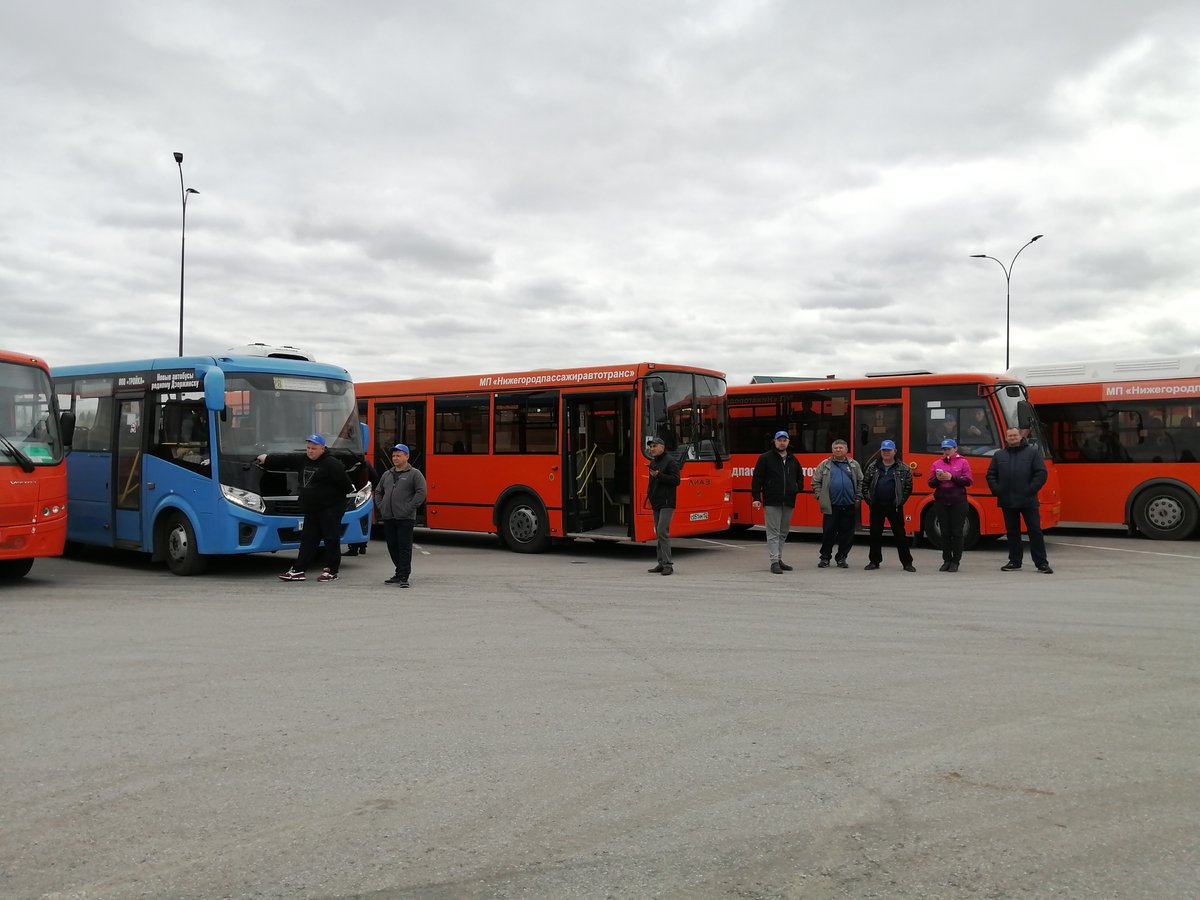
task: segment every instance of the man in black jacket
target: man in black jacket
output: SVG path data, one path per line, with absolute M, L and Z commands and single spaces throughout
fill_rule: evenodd
M 870 521 L 869 544 L 869 560 L 865 570 L 878 570 L 882 561 L 882 535 L 885 522 L 890 524 L 896 543 L 900 561 L 905 571 L 916 572 L 905 528 L 903 508 L 913 489 L 912 471 L 896 456 L 896 445 L 891 439 L 881 442 L 879 456 L 868 465 L 863 479 L 863 500 L 868 504 Z
M 1039 572 L 1045 574 L 1054 573 L 1048 562 L 1040 520 L 1038 493 L 1047 480 L 1047 472 L 1040 448 L 1029 445 L 1018 428 L 1013 427 L 1006 430 L 1006 447 L 999 450 L 991 459 L 986 476 L 989 488 L 997 498 L 1005 520 L 1009 561 L 1002 567 L 1002 571 L 1013 571 L 1022 568 L 1023 546 L 1021 538 L 1021 521 L 1023 517 L 1029 537 L 1031 556 Z
M 803 476 L 798 461 L 788 451 L 790 437 L 787 431 L 781 430 L 773 435 L 774 448 L 761 454 L 755 465 L 751 485 L 753 508 L 763 510 L 766 539 L 771 571 L 774 575 L 794 569 L 782 560 L 782 551 L 790 530 L 790 522 L 797 495 L 802 490 Z
M 646 439 L 646 451 L 652 459 L 648 465 L 649 481 L 647 492 L 647 501 L 652 509 L 657 539 L 657 565 L 647 571 L 667 576 L 673 574 L 670 538 L 670 525 L 676 504 L 676 489 L 681 481 L 680 467 L 677 461 L 665 451 L 664 441 L 659 436 L 651 436 Z
M 317 581 L 325 583 L 337 580 L 341 555 L 341 520 L 346 508 L 347 496 L 353 487 L 343 464 L 328 453 L 326 440 L 321 434 L 312 434 L 306 440 L 305 459 L 299 466 L 299 503 L 303 518 L 298 556 L 294 565 L 278 577 L 285 581 L 305 581 L 307 568 L 317 557 L 324 539 L 327 564 Z M 280 467 L 294 465 L 294 457 L 288 454 L 260 455 L 256 458 L 260 465 Z

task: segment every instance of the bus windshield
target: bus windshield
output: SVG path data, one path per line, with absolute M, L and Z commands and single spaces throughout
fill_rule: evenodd
M 334 379 L 261 373 L 229 373 L 226 377 L 226 414 L 218 425 L 220 453 L 225 460 L 248 462 L 261 453 L 303 453 L 307 435 L 315 433 L 325 435 L 330 450 L 359 455 L 363 452 L 356 401 L 351 383 Z
M 645 425 L 647 435 L 653 434 L 664 438 L 667 449 L 693 459 L 728 459 L 724 431 L 726 416 L 726 383 L 724 379 L 696 373 L 661 372 L 647 378 Z
M 51 386 L 47 374 L 34 366 L 19 364 L 0 363 L 0 465 L 54 465 L 63 459 L 63 451 L 58 422 L 53 412 Z
M 1039 448 L 1045 458 L 1049 458 L 1051 454 L 1047 443 L 1044 438 L 1040 424 L 1035 416 L 1023 425 L 1020 419 L 1020 404 L 1029 402 L 1025 387 L 1020 384 L 1009 383 L 997 386 L 996 396 L 1003 412 L 1006 428 L 1018 428 L 1024 431 L 1028 425 L 1028 440 L 1030 444 Z

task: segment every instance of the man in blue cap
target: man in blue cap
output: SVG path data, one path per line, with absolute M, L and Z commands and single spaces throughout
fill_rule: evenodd
M 870 525 L 868 570 L 879 569 L 882 559 L 882 535 L 885 522 L 890 525 L 901 564 L 906 572 L 916 572 L 905 528 L 903 508 L 913 489 L 912 471 L 898 459 L 895 442 L 888 439 L 881 442 L 879 454 L 865 469 L 863 484 L 863 499 L 868 504 Z
M 338 579 L 341 555 L 341 520 L 346 509 L 347 497 L 353 487 L 344 465 L 328 453 L 326 439 L 320 434 L 311 434 L 306 439 L 305 459 L 299 466 L 299 504 L 303 517 L 300 545 L 296 562 L 278 578 L 285 581 L 305 581 L 307 567 L 317 558 L 324 541 L 326 567 L 317 580 L 323 584 Z M 268 467 L 295 466 L 292 454 L 261 454 L 256 458 L 259 464 Z
M 790 522 L 797 495 L 802 490 L 803 476 L 798 461 L 789 452 L 790 437 L 786 429 L 775 433 L 773 440 L 774 447 L 761 454 L 754 468 L 751 485 L 753 508 L 763 510 L 767 546 L 770 562 L 770 571 L 775 575 L 794 568 L 783 561 L 782 551 L 790 530 Z
M 388 550 L 395 569 L 394 574 L 383 582 L 405 588 L 410 587 L 413 535 L 417 510 L 427 499 L 427 485 L 423 474 L 409 464 L 410 451 L 407 445 L 399 442 L 391 450 L 392 467 L 382 474 L 374 493 L 376 509 L 383 522 Z

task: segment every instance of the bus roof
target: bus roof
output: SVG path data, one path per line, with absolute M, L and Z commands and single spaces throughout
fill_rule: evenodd
M 356 383 L 356 393 L 358 397 L 384 396 L 403 394 L 474 392 L 504 388 L 552 388 L 597 386 L 632 383 L 639 378 L 659 372 L 685 372 L 710 376 L 724 380 L 725 376 L 721 371 L 689 366 L 642 362 L 623 364 L 532 370 L 521 372 L 491 373 L 365 382 Z
M 297 375 L 305 375 L 347 381 L 352 380 L 346 369 L 333 365 L 306 361 L 261 356 L 183 356 L 53 367 L 52 372 L 55 378 L 99 376 L 124 372 L 145 372 L 160 370 L 194 369 L 198 367 L 217 367 L 227 372 L 274 373 Z
M 1029 385 L 1074 384 L 1097 383 L 1120 380 L 1125 381 L 1150 380 L 1181 377 L 1190 378 L 1200 377 L 1200 355 L 1159 358 L 1139 358 L 1123 360 L 1105 360 L 1056 363 L 1011 368 L 1008 374 Z
M 48 371 L 49 367 L 43 359 L 14 351 L 0 349 L 0 361 L 34 366 Z
M 998 384 L 1014 383 L 1020 379 L 1010 375 L 971 372 L 957 373 L 904 372 L 887 374 L 872 374 L 850 378 L 831 378 L 788 382 L 778 381 L 728 386 L 729 395 L 738 395 L 789 392 L 806 392 L 853 388 L 877 388 L 892 383 L 905 386 L 914 385 L 959 384 L 967 383 Z

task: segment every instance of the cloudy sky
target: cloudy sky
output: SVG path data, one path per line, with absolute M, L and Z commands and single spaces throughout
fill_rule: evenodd
M 253 341 L 300 345 L 366 379 L 656 360 L 711 365 L 739 382 L 754 374 L 852 375 L 878 369 L 1003 370 L 1005 355 L 1005 273 L 982 252 L 1008 260 L 1036 233 L 1012 269 L 1012 365 L 1067 359 L 1200 353 L 1200 3 L 1119 0 L 811 3 L 792 0 L 462 2 L 61 2 L 5 4 L 0 14 L 0 164 L 0 345 L 67 363 L 175 355 L 178 338 L 181 202 L 174 151 L 183 151 L 187 204 L 185 351 L 206 354 Z

